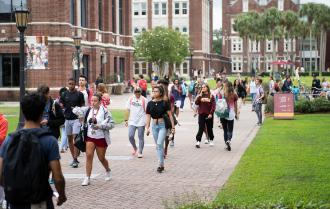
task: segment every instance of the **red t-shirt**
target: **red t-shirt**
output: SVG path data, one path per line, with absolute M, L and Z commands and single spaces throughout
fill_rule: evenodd
M 1 114 L 0 115 L 0 145 L 2 144 L 6 137 L 8 129 L 8 122 L 5 117 Z

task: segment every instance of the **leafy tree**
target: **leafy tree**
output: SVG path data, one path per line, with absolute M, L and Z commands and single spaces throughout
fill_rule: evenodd
M 218 54 L 221 54 L 222 52 L 222 43 L 223 41 L 221 37 L 221 32 L 222 34 L 221 30 L 214 30 L 213 35 L 214 33 L 215 39 L 213 41 L 213 51 Z
M 172 70 L 170 67 L 170 72 L 165 72 L 165 64 L 169 64 L 180 63 L 189 55 L 189 41 L 186 35 L 168 28 L 161 27 L 157 27 L 152 30 L 144 32 L 137 36 L 134 43 L 135 51 L 135 57 L 143 59 L 148 62 L 156 64 L 159 68 L 158 76 L 163 77 L 166 75 L 171 76 L 172 74 Z

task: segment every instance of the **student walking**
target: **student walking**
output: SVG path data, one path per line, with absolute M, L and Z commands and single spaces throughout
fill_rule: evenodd
M 164 143 L 167 131 L 165 126 L 165 122 L 164 115 L 167 114 L 169 118 L 172 128 L 172 132 L 174 135 L 175 129 L 173 118 L 170 109 L 170 104 L 164 100 L 164 88 L 161 86 L 155 86 L 153 90 L 153 100 L 148 103 L 146 111 L 146 118 L 147 116 L 146 125 L 147 133 L 145 134 L 150 135 L 150 124 L 152 120 L 152 132 L 155 143 L 156 143 L 157 153 L 159 164 L 157 170 L 160 173 L 164 171 Z
M 255 77 L 253 76 L 252 75 L 251 80 L 249 84 L 249 90 L 252 101 L 254 101 L 257 90 L 256 88 Z M 256 105 L 252 104 L 252 111 L 255 111 L 255 106 Z
M 237 103 L 238 97 L 231 82 L 228 81 L 225 85 L 224 90 L 224 95 L 223 95 L 226 101 L 229 110 L 229 114 L 228 117 L 224 118 L 220 118 L 224 133 L 224 141 L 227 147 L 225 148 L 229 151 L 231 151 L 231 141 L 233 136 L 234 118 L 238 119 L 239 118 L 238 107 Z
M 182 91 L 181 98 L 180 111 L 183 111 L 185 100 L 186 97 L 188 93 L 187 86 L 187 85 L 184 79 L 182 79 L 181 87 Z
M 80 75 L 79 78 L 79 85 L 78 89 L 80 93 L 81 92 L 84 96 L 84 100 L 85 102 L 84 106 L 89 106 L 91 97 L 91 93 L 89 89 L 87 87 L 87 77 L 83 75 Z
M 257 77 L 256 82 L 257 91 L 255 99 L 253 102 L 255 106 L 255 111 L 257 115 L 258 119 L 258 123 L 257 124 L 258 126 L 262 125 L 262 101 L 265 96 L 264 93 L 264 91 L 261 84 L 262 84 L 262 79 Z
M 102 105 L 106 108 L 110 105 L 110 95 L 109 95 L 105 84 L 103 83 L 99 83 L 97 87 L 97 93 L 100 93 L 102 95 L 102 99 L 101 101 Z
M 60 127 L 64 124 L 65 120 L 62 109 L 58 103 L 50 97 L 49 91 L 50 91 L 49 87 L 45 85 L 42 85 L 38 87 L 37 92 L 41 95 L 45 97 L 46 101 L 46 103 L 42 118 L 41 125 L 42 128 L 45 128 L 50 130 L 55 138 L 58 139 L 60 135 Z
M 69 144 L 69 148 L 73 159 L 72 163 L 70 164 L 73 168 L 77 168 L 79 163 L 77 159 L 78 155 L 78 150 L 74 145 L 74 139 L 76 136 L 80 131 L 81 124 L 78 118 L 71 110 L 75 107 L 81 107 L 85 105 L 84 95 L 80 92 L 75 89 L 75 81 L 72 77 L 68 80 L 68 84 L 69 88 L 68 91 L 64 93 L 63 97 L 61 97 L 60 101 L 63 105 L 65 109 L 64 111 L 65 123 L 65 129 L 67 136 Z
M 82 186 L 86 186 L 90 184 L 90 178 L 92 170 L 92 166 L 95 150 L 99 160 L 102 164 L 106 171 L 105 180 L 108 181 L 111 179 L 111 171 L 108 160 L 105 157 L 106 152 L 107 148 L 110 144 L 110 135 L 109 130 L 114 127 L 114 122 L 111 115 L 106 108 L 105 109 L 101 103 L 102 98 L 100 94 L 96 94 L 92 96 L 91 107 L 87 108 L 83 107 L 82 109 L 78 107 L 73 109 L 73 111 L 79 118 L 84 120 L 88 124 L 83 124 L 87 129 L 87 135 L 85 139 L 86 143 L 86 176 L 82 182 Z
M 52 198 L 53 192 L 48 182 L 49 171 L 51 171 L 53 176 L 56 189 L 59 195 L 57 202 L 58 206 L 62 205 L 67 199 L 65 193 L 65 180 L 61 170 L 59 150 L 56 138 L 47 130 L 39 127 L 42 120 L 42 116 L 46 103 L 44 98 L 38 94 L 32 93 L 23 97 L 20 104 L 21 110 L 26 120 L 23 129 L 10 134 L 6 139 L 0 149 L 0 169 L 2 173 L 0 180 L 4 185 L 4 189 L 9 208 L 14 209 L 20 209 L 41 208 L 54 209 Z M 31 189 L 31 183 L 35 185 Z
M 128 127 L 129 133 L 129 140 L 133 148 L 132 156 L 133 154 L 133 156 L 137 155 L 138 159 L 143 157 L 144 142 L 144 137 L 146 121 L 146 109 L 147 99 L 141 95 L 142 91 L 141 88 L 138 87 L 134 89 L 134 95 L 129 98 L 126 104 L 125 121 L 125 126 Z M 137 129 L 138 131 L 139 144 L 139 148 L 137 148 L 135 140 L 135 133 Z
M 173 96 L 175 100 L 175 109 L 174 113 L 175 113 L 177 119 L 179 118 L 179 114 L 180 110 L 181 102 L 182 89 L 178 79 L 175 79 L 173 83 L 174 84 L 171 88 L 171 91 L 170 92 Z
M 196 148 L 200 148 L 200 144 L 205 127 L 207 131 L 209 140 L 210 140 L 210 146 L 214 145 L 213 141 L 214 137 L 213 130 L 213 117 L 216 105 L 214 96 L 211 94 L 209 86 L 207 84 L 203 84 L 202 87 L 201 93 L 197 96 L 195 103 L 195 104 L 199 106 L 198 109 L 198 121 L 199 127 L 198 132 L 196 136 Z

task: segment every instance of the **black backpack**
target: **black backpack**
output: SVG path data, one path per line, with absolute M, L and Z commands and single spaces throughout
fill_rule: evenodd
M 52 191 L 48 182 L 49 168 L 46 158 L 45 153 L 42 149 L 40 142 L 40 137 L 46 135 L 53 135 L 47 130 L 42 129 L 32 130 L 23 129 L 16 132 L 11 135 L 12 138 L 7 147 L 4 161 L 3 174 L 5 197 L 8 202 L 12 204 L 35 204 L 47 200 L 52 193 Z

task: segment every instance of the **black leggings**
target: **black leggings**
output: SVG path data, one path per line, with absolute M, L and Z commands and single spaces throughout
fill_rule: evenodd
M 224 141 L 227 142 L 227 141 L 232 139 L 233 133 L 234 120 L 229 120 L 222 118 L 220 118 L 221 123 L 223 128 L 224 134 Z
M 208 115 L 206 114 L 200 114 L 198 120 L 199 128 L 198 132 L 196 136 L 196 140 L 200 142 L 206 125 L 207 132 L 210 140 L 213 141 L 214 137 L 213 130 L 213 115 L 211 119 L 207 119 Z

